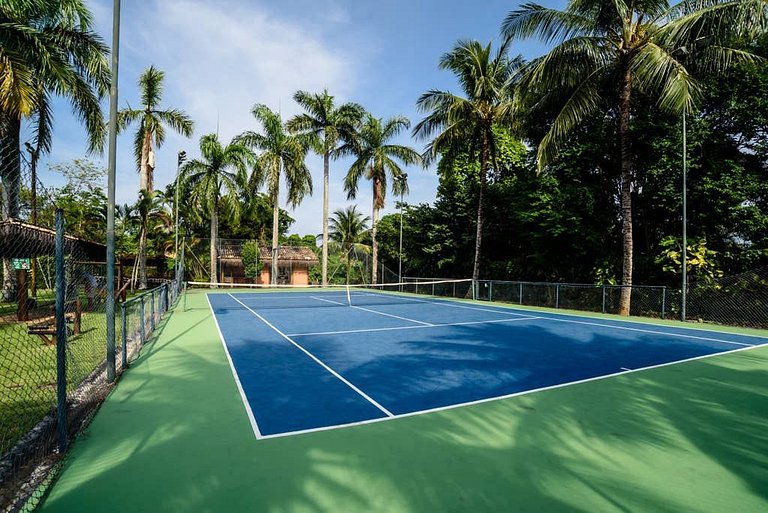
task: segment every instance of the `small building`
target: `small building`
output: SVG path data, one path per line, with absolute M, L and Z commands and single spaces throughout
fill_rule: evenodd
M 300 246 L 287 246 L 278 248 L 277 279 L 277 284 L 309 285 L 309 268 L 319 263 L 318 259 L 312 248 Z M 220 264 L 219 279 L 220 283 L 254 283 L 254 279 L 245 277 L 245 271 L 242 261 L 242 242 L 236 242 L 228 241 L 220 247 L 219 256 Z M 259 246 L 259 275 L 255 282 L 259 284 L 271 284 L 272 248 L 265 246 Z

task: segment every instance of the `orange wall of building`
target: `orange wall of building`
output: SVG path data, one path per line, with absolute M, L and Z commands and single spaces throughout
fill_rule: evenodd
M 292 281 L 291 279 L 293 285 L 309 285 L 308 269 L 304 268 L 294 268 L 292 272 Z

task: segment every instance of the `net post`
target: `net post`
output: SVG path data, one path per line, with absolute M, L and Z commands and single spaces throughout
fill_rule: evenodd
M 127 354 L 128 350 L 127 345 L 127 324 L 125 303 L 124 302 L 120 304 L 121 308 L 121 334 L 123 350 L 122 353 L 122 367 L 123 373 L 127 368 Z
M 66 450 L 68 438 L 67 427 L 67 409 L 66 354 L 67 340 L 65 310 L 66 286 L 64 246 L 64 217 L 62 209 L 57 209 L 55 213 L 55 224 L 56 228 L 55 243 L 55 286 L 56 290 L 55 309 L 56 339 L 57 387 L 57 413 L 58 449 L 60 454 Z

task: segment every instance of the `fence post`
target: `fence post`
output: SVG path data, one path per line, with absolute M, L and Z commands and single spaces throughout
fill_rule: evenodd
M 432 291 L 431 295 L 434 296 L 435 296 L 435 285 L 433 281 L 432 286 Z
M 559 303 L 560 287 L 560 283 L 556 284 L 556 301 L 555 308 L 558 309 L 559 309 Z
M 521 282 L 519 282 L 519 304 L 522 305 L 523 303 L 523 283 Z
M 150 305 L 151 309 L 150 326 L 150 333 L 154 331 L 155 325 L 155 317 L 156 313 L 155 306 L 155 290 L 153 289 L 150 293 Z
M 606 286 L 602 284 L 602 313 L 605 314 L 606 312 Z
M 454 281 L 453 286 L 453 296 L 451 297 L 456 297 L 456 284 Z
M 478 286 L 479 281 L 473 279 L 472 282 L 472 298 L 473 300 L 477 300 Z
M 140 298 L 140 308 L 139 312 L 140 322 L 139 326 L 140 328 L 140 347 L 143 347 L 145 340 L 145 317 L 144 298 L 142 295 Z
M 494 281 L 490 279 L 489 284 L 489 302 L 492 302 L 493 300 L 493 285 Z
M 55 213 L 55 225 L 56 229 L 55 242 L 55 275 L 56 303 L 55 308 L 57 371 L 57 412 L 58 446 L 60 454 L 66 450 L 68 440 L 67 423 L 67 395 L 66 356 L 67 340 L 65 310 L 66 289 L 65 266 L 65 258 L 64 217 L 62 209 L 57 209 Z
M 661 315 L 661 319 L 665 319 L 666 296 L 666 286 L 662 287 L 662 302 Z
M 121 303 L 121 322 L 122 336 L 121 334 L 123 348 L 122 355 L 122 368 L 123 372 L 127 369 L 127 360 L 128 362 L 127 353 L 128 350 L 127 345 L 127 324 L 125 303 Z

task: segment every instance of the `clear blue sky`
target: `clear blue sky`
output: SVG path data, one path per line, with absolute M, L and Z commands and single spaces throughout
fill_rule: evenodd
M 184 109 L 196 122 L 194 138 L 187 139 L 170 134 L 164 146 L 157 151 L 156 188 L 161 188 L 174 179 L 176 154 L 180 149 L 196 157 L 199 137 L 217 130 L 224 141 L 247 129 L 257 129 L 249 110 L 254 103 L 264 103 L 288 116 L 298 112 L 291 95 L 298 89 L 318 91 L 325 87 L 341 101 L 357 101 L 377 116 L 405 115 L 415 123 L 420 117 L 414 106 L 419 95 L 431 88 L 457 90 L 451 74 L 437 69 L 438 58 L 462 38 L 497 41 L 501 21 L 519 4 L 500 0 L 467 1 L 457 0 L 283 0 L 279 2 L 264 0 L 143 0 L 139 2 L 123 1 L 121 33 L 120 105 L 138 106 L 137 76 L 152 63 L 166 72 L 164 105 Z M 85 155 L 85 135 L 65 102 L 56 102 L 55 113 L 54 151 L 48 162 L 59 163 Z M 290 231 L 305 234 L 318 234 L 321 230 L 321 160 L 312 156 L 308 161 L 315 183 L 315 194 L 290 214 L 297 220 Z M 117 200 L 120 204 L 136 201 L 138 183 L 130 133 L 118 140 Z M 433 202 L 438 181 L 434 170 L 408 169 L 411 192 L 408 202 Z M 108 44 L 111 40 L 112 1 L 96 0 L 89 2 L 97 21 L 97 30 Z M 332 164 L 331 210 L 349 205 L 340 183 L 349 162 L 339 161 Z M 546 50 L 535 41 L 514 44 L 512 51 L 530 58 Z M 370 212 L 370 189 L 363 186 L 356 202 L 364 212 Z M 62 182 L 61 177 L 46 172 L 44 162 L 42 179 L 53 186 Z M 423 149 L 423 142 L 411 141 L 407 135 L 399 141 Z M 545 4 L 563 8 L 565 0 L 549 0 Z M 395 199 L 389 196 L 386 209 L 391 210 Z M 104 163 L 107 159 L 97 155 L 92 159 Z

